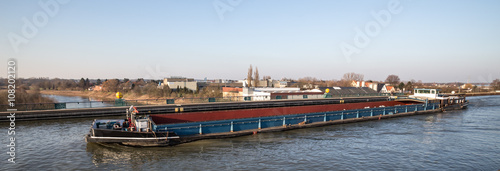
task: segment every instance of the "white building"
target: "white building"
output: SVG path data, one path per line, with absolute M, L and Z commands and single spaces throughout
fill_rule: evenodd
M 198 86 L 197 87 L 197 82 L 192 78 L 176 77 L 173 77 L 169 78 L 165 78 L 163 81 L 162 85 L 164 86 L 168 85 L 169 88 L 174 90 L 178 88 L 181 89 L 186 88 L 192 91 L 196 91 Z

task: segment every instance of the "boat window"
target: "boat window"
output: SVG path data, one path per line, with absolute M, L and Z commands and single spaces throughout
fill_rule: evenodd
M 433 91 L 432 89 L 431 94 L 436 94 L 434 89 Z
M 432 92 L 429 90 L 418 90 L 418 93 L 423 94 L 429 94 Z

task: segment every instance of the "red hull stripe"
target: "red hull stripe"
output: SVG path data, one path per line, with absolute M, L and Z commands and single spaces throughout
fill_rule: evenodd
M 299 106 L 287 107 L 265 108 L 250 109 L 232 110 L 219 111 L 197 112 L 184 113 L 168 114 L 163 114 L 151 115 L 153 121 L 157 124 L 168 124 L 177 123 L 194 122 L 209 121 L 222 120 L 235 119 L 248 118 L 261 117 L 274 116 L 295 114 L 310 113 L 316 113 L 321 112 L 347 110 L 358 109 L 362 109 L 366 107 L 374 108 L 383 105 L 387 107 L 389 106 L 402 105 L 407 105 L 403 102 L 393 101 L 384 101 L 382 102 L 371 102 L 359 103 L 337 104 L 321 105 Z

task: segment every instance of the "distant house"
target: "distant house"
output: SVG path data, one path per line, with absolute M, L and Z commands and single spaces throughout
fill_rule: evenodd
M 243 88 L 226 87 L 222 87 L 223 93 L 223 97 L 230 97 L 243 96 Z
M 123 84 L 121 85 L 123 86 L 122 89 L 125 90 L 131 90 L 132 88 L 132 82 L 130 81 L 128 81 Z
M 103 88 L 102 85 L 94 85 L 96 86 L 89 87 L 88 90 L 91 91 L 102 91 Z
M 385 83 L 366 82 L 364 81 L 352 81 L 351 83 L 352 87 L 367 87 L 380 93 L 384 93 L 382 92 L 381 92 L 383 88 L 385 85 Z
M 395 86 L 384 85 L 384 86 L 380 92 L 381 93 L 392 93 L 396 92 L 395 88 L 393 87 Z
M 324 93 L 317 89 L 315 90 L 309 90 L 301 91 L 300 88 L 269 88 L 271 87 L 263 88 L 255 88 L 243 87 L 245 88 L 239 88 L 235 89 L 226 88 L 226 91 L 231 91 L 231 90 L 235 92 L 238 90 L 238 94 L 242 93 L 242 97 L 243 96 L 247 99 L 254 101 L 266 100 L 279 99 L 312 99 L 323 98 Z M 240 89 L 243 91 L 239 93 Z

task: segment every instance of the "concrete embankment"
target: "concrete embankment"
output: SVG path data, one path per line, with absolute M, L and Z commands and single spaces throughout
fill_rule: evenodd
M 496 95 L 500 95 L 500 92 L 479 92 L 477 93 L 466 93 L 466 96 L 481 96 Z
M 165 105 L 141 106 L 137 107 L 140 114 L 162 114 L 166 113 L 189 112 L 210 111 L 243 109 L 262 108 L 277 107 L 296 106 L 313 105 L 334 104 L 347 103 L 357 103 L 371 101 L 387 101 L 388 97 L 360 97 L 356 98 L 348 98 L 316 99 L 284 100 L 262 101 L 234 102 L 211 103 L 176 105 L 177 104 Z M 87 108 L 75 109 L 41 110 L 33 111 L 16 111 L 15 117 L 17 121 L 26 120 L 45 120 L 54 119 L 77 118 L 88 118 L 108 116 L 125 116 L 125 112 L 128 106 L 124 106 L 122 107 Z M 10 112 L 0 112 L 0 121 L 9 121 Z

